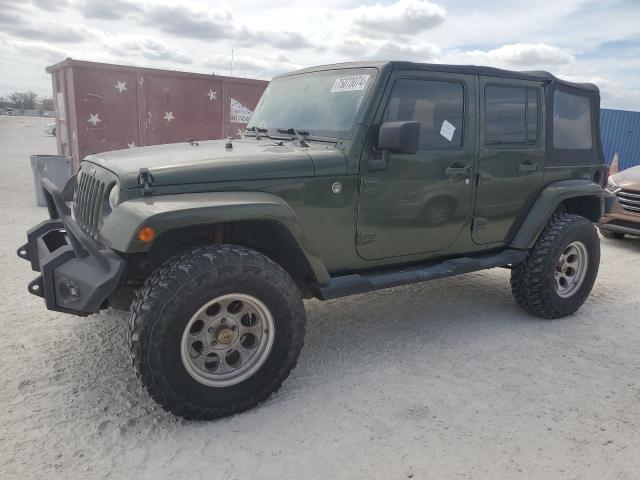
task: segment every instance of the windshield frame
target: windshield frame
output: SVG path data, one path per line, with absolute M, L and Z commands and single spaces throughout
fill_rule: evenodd
M 307 135 L 303 135 L 304 139 L 309 140 L 332 142 L 342 139 L 348 140 L 352 138 L 355 128 L 360 122 L 365 113 L 368 104 L 375 86 L 379 78 L 380 71 L 377 66 L 358 66 L 351 65 L 342 67 L 322 69 L 310 71 L 304 71 L 278 76 L 272 80 L 265 90 L 265 93 L 272 83 L 298 76 L 311 76 L 328 72 L 351 71 L 353 75 L 358 75 L 364 72 L 372 76 L 364 90 L 363 96 L 352 123 L 348 130 L 340 131 L 335 131 L 335 135 L 326 134 L 333 131 L 323 130 L 315 130 L 296 125 L 287 125 L 267 126 L 267 132 L 260 134 L 269 138 L 281 140 L 295 139 L 294 135 L 279 133 L 277 129 L 295 128 L 309 133 Z M 242 134 L 247 137 L 256 137 L 256 131 L 247 131 L 247 129 L 255 127 L 252 122 L 257 111 L 264 97 L 264 92 Z

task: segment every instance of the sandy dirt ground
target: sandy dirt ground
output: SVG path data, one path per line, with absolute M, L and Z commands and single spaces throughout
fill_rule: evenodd
M 42 132 L 46 119 L 0 117 L 0 265 L 0 479 L 187 478 L 232 479 L 427 479 L 459 478 L 470 479 L 637 479 L 640 473 L 640 239 L 604 240 L 601 271 L 591 297 L 577 314 L 559 321 L 543 321 L 517 310 L 509 291 L 508 271 L 499 269 L 322 303 L 309 301 L 307 342 L 297 367 L 277 394 L 253 411 L 215 422 L 186 422 L 161 410 L 146 396 L 131 370 L 126 345 L 126 313 L 109 312 L 82 318 L 45 311 L 42 300 L 27 293 L 26 286 L 35 274 L 14 254 L 28 228 L 46 217 L 45 209 L 35 207 L 28 153 L 55 153 L 55 140 Z

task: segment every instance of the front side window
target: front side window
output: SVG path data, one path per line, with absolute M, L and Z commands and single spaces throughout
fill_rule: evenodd
M 488 85 L 485 89 L 485 144 L 490 145 L 513 144 L 536 144 L 538 136 L 538 99 L 537 90 L 533 88 Z
M 345 138 L 349 136 L 365 98 L 376 80 L 377 68 L 361 68 L 319 71 L 282 77 L 271 81 L 261 98 L 248 124 L 248 129 L 256 128 L 272 130 L 293 128 L 316 136 L 327 137 Z
M 420 148 L 436 148 L 459 147 L 462 143 L 463 120 L 464 114 L 464 90 L 462 84 L 454 82 L 405 79 L 400 79 L 395 82 L 384 116 L 384 121 L 420 121 Z
M 563 149 L 591 149 L 592 145 L 591 112 L 591 103 L 588 97 L 570 94 L 557 90 L 554 94 L 553 133 L 553 144 L 554 148 Z

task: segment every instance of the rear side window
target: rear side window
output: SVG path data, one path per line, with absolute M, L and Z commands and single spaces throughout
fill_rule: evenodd
M 420 133 L 420 148 L 436 148 L 459 147 L 462 143 L 462 137 L 464 110 L 464 92 L 463 85 L 455 82 L 400 79 L 395 82 L 384 117 L 384 121 L 419 121 L 421 126 Z
M 591 112 L 591 103 L 589 98 L 583 96 L 575 95 L 556 90 L 554 94 L 553 129 L 553 147 L 559 149 L 591 149 L 592 145 Z
M 485 144 L 490 145 L 513 144 L 536 144 L 538 137 L 538 89 L 517 87 L 488 85 L 485 89 Z

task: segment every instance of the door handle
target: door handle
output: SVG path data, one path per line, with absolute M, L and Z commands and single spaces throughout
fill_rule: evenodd
M 449 166 L 451 167 L 446 168 L 445 173 L 447 175 L 467 175 L 471 174 L 472 168 L 471 166 L 459 167 L 453 166 Z
M 535 163 L 523 163 L 518 166 L 518 171 L 523 172 L 535 172 L 539 170 L 539 165 Z

